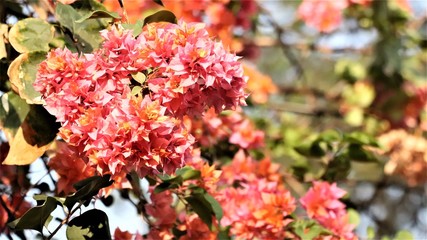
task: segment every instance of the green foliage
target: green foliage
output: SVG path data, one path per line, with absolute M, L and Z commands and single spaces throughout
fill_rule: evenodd
M 298 220 L 296 221 L 295 221 L 290 224 L 290 228 L 293 229 L 293 232 L 302 239 L 307 240 L 311 240 L 323 234 L 327 235 L 331 232 L 324 228 L 316 222 L 313 220 Z
M 144 25 L 155 22 L 165 22 L 176 23 L 177 21 L 176 17 L 172 12 L 165 10 L 161 10 L 151 15 L 146 17 L 144 21 Z
M 174 176 L 163 175 L 159 175 L 162 181 L 155 189 L 154 191 L 155 193 L 159 193 L 169 189 L 172 189 L 177 188 L 182 185 L 184 181 L 189 180 L 196 179 L 200 178 L 201 174 L 200 171 L 194 169 L 190 167 L 184 167 L 182 168 L 177 170 Z
M 54 33 L 54 27 L 47 22 L 41 19 L 35 18 L 27 18 L 17 22 L 13 26 L 9 32 L 9 40 L 11 44 L 15 50 L 21 53 L 37 51 L 42 51 L 47 52 L 49 49 L 49 42 L 53 39 Z
M 110 180 L 111 175 L 106 175 L 102 176 L 94 176 L 83 180 L 73 185 L 77 191 L 73 194 L 69 196 L 65 199 L 64 204 L 68 209 L 70 211 L 77 202 L 82 202 L 88 204 L 94 195 L 98 194 L 100 189 L 107 187 L 113 184 L 113 181 Z
M 79 216 L 72 219 L 68 224 L 66 231 L 66 235 L 68 239 L 106 239 L 104 240 L 111 239 L 108 217 L 103 211 L 96 209 L 92 209 L 85 212 Z
M 43 204 L 39 206 L 34 207 L 26 212 L 22 217 L 8 224 L 12 228 L 16 230 L 32 229 L 42 233 L 43 228 L 45 225 L 46 221 L 50 218 L 51 214 L 57 207 L 58 202 L 55 198 L 51 197 L 47 197 Z
M 198 187 L 193 189 L 192 194 L 185 198 L 185 199 L 194 211 L 196 212 L 203 222 L 207 224 L 210 229 L 213 227 L 212 222 L 212 217 L 215 216 L 219 223 L 223 215 L 223 211 L 219 203 L 209 194 L 205 190 Z
M 16 94 L 12 92 L 8 92 L 1 96 L 0 99 L 1 103 L 0 108 L 0 125 L 5 133 L 7 139 L 12 140 L 20 126 L 29 112 L 29 105 L 21 98 Z
M 76 9 L 69 5 L 65 5 L 58 2 L 55 11 L 55 16 L 59 23 L 69 31 L 71 32 L 71 37 L 70 41 L 67 46 L 73 49 L 85 52 L 91 52 L 95 49 L 99 48 L 102 39 L 99 34 L 99 31 L 105 29 L 108 23 L 107 20 L 103 19 L 89 18 L 93 12 L 83 9 Z M 88 19 L 81 22 L 76 22 L 85 18 L 88 17 Z M 100 10 L 105 11 L 105 8 Z
M 39 64 L 45 59 L 47 52 L 31 52 L 27 53 L 25 52 L 18 56 L 10 65 L 8 70 L 8 74 L 10 82 L 13 88 L 19 93 L 20 97 L 26 100 L 28 104 L 42 104 L 40 93 L 34 90 L 33 84 L 36 78 L 37 69 Z

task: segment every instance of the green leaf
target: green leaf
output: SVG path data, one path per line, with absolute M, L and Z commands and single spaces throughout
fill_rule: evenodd
M 85 212 L 79 216 L 74 218 L 69 222 L 67 227 L 66 232 L 67 239 L 111 239 L 110 229 L 109 225 L 108 216 L 103 211 L 96 209 L 92 209 Z
M 89 19 L 104 18 L 110 18 L 119 19 L 121 18 L 119 14 L 115 12 L 111 12 L 106 10 L 96 10 L 91 12 L 90 12 L 81 18 L 77 20 L 76 19 L 76 23 L 82 23 L 87 20 Z
M 0 108 L 0 126 L 4 132 L 8 141 L 12 142 L 13 138 L 16 134 L 20 126 L 29 112 L 29 105 L 21 98 L 13 92 L 9 92 L 2 95 L 0 99 L 1 103 Z
M 355 210 L 350 208 L 346 211 L 348 212 L 349 223 L 355 225 L 353 226 L 358 226 L 360 223 L 360 216 L 358 212 Z
M 27 18 L 17 22 L 10 30 L 9 35 L 9 40 L 14 49 L 20 53 L 36 51 L 49 51 L 49 42 L 53 39 L 54 33 L 54 27 L 47 22 L 41 19 L 37 18 Z
M 26 229 L 32 229 L 38 231 L 42 234 L 43 227 L 51 215 L 50 214 L 56 209 L 57 205 L 57 200 L 52 197 L 47 197 L 46 201 L 40 206 L 33 207 L 29 210 L 20 218 L 8 224 L 12 228 L 18 231 Z
M 205 200 L 209 202 L 211 208 L 215 216 L 219 223 L 223 216 L 223 210 L 221 206 L 217 200 L 212 196 L 208 193 L 206 192 L 204 195 Z
M 85 52 L 91 52 L 95 49 L 99 48 L 100 44 L 102 43 L 102 39 L 98 31 L 105 29 L 109 22 L 104 19 L 88 19 L 80 23 L 75 21 L 83 18 L 88 12 L 87 10 L 77 10 L 72 7 L 73 6 L 62 4 L 58 2 L 56 6 L 55 12 L 55 16 L 59 23 L 71 31 L 76 44 Z
M 377 162 L 377 160 L 373 154 L 368 150 L 364 149 L 362 145 L 353 143 L 349 145 L 348 150 L 348 155 L 350 159 L 354 161 L 367 162 Z
M 370 239 L 374 239 L 375 237 L 375 229 L 373 227 L 369 226 L 367 229 L 367 238 Z
M 150 23 L 157 22 L 164 22 L 177 23 L 177 19 L 175 15 L 171 12 L 166 10 L 162 10 L 148 16 L 144 19 L 144 26 Z
M 64 204 L 70 211 L 76 203 L 81 201 L 85 202 L 90 200 L 94 195 L 98 194 L 99 190 L 105 187 L 112 185 L 114 181 L 110 180 L 111 175 L 106 175 L 102 176 L 94 176 L 81 181 L 75 184 L 74 187 L 78 190 L 74 194 L 67 196 L 64 202 Z
M 131 74 L 131 75 L 135 81 L 136 81 L 141 84 L 143 84 L 145 82 L 146 78 L 146 76 L 141 72 L 136 72 L 138 73 Z
M 192 208 L 194 211 L 207 226 L 211 229 L 212 229 L 212 212 L 209 208 L 209 203 L 205 200 L 200 195 L 196 195 L 194 196 L 190 196 L 185 198 L 185 199 Z
M 363 132 L 351 132 L 353 133 L 345 134 L 344 137 L 344 141 L 348 142 L 349 143 L 353 143 L 357 144 L 366 145 L 370 146 L 379 147 L 379 146 L 376 140 L 371 136 Z
M 320 157 L 324 156 L 326 153 L 327 147 L 326 143 L 320 140 L 316 140 L 312 142 L 305 142 L 294 148 L 297 152 L 305 156 Z
M 196 212 L 203 222 L 205 222 L 210 229 L 212 229 L 212 218 L 214 215 L 219 222 L 223 216 L 223 211 L 219 203 L 209 194 L 202 188 L 196 186 L 193 190 L 191 195 L 184 199 L 190 204 L 195 213 Z
M 136 37 L 141 33 L 144 25 L 144 21 L 142 20 L 138 20 L 133 24 L 129 24 L 123 23 L 122 26 L 126 29 L 132 30 L 133 32 L 133 36 Z
M 9 77 L 10 82 L 14 90 L 19 93 L 20 97 L 26 100 L 28 104 L 43 104 L 40 93 L 34 90 L 33 84 L 36 78 L 36 74 L 38 69 L 38 65 L 46 58 L 46 52 L 32 52 L 30 53 L 23 53 L 18 56 L 10 65 L 7 73 Z
M 401 230 L 398 232 L 397 233 L 394 238 L 396 240 L 413 240 L 414 238 L 411 232 L 410 232 L 406 230 Z
M 306 240 L 310 240 L 323 234 L 330 234 L 330 232 L 326 229 L 321 226 L 316 222 L 313 220 L 297 220 L 293 222 L 292 222 L 290 226 L 294 229 L 295 234 L 299 236 L 302 239 Z
M 180 169 L 176 170 L 176 174 L 177 176 L 181 176 L 183 181 L 195 179 L 199 179 L 201 176 L 201 172 L 197 170 L 196 170 L 191 167 L 190 167 L 187 166 Z
M 134 86 L 131 91 L 131 94 L 134 96 L 140 95 L 142 92 L 142 87 L 140 86 Z

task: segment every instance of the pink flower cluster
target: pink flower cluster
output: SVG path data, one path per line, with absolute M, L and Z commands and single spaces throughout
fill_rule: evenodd
M 260 130 L 257 130 L 253 122 L 238 111 L 217 115 L 213 109 L 209 109 L 202 119 L 193 119 L 191 123 L 192 132 L 198 142 L 203 146 L 208 147 L 218 143 L 219 142 L 228 139 L 229 143 L 236 145 L 240 148 L 245 149 L 256 149 L 264 146 L 264 132 Z
M 306 210 L 309 217 L 318 221 L 322 225 L 331 231 L 342 239 L 351 240 L 357 239 L 357 236 L 351 231 L 356 227 L 348 223 L 348 215 L 346 211 L 345 206 L 339 199 L 343 197 L 346 193 L 345 191 L 337 187 L 335 182 L 331 184 L 327 182 L 314 181 L 313 186 L 308 191 L 299 201 Z
M 284 228 L 293 220 L 284 218 L 291 214 L 295 209 L 295 201 L 290 192 L 276 182 L 271 182 L 264 179 L 259 179 L 249 183 L 241 183 L 239 188 L 230 187 L 223 190 L 219 196 L 217 197 L 224 211 L 224 216 L 221 221 L 221 225 L 226 226 L 230 226 L 230 234 L 236 237 L 236 239 L 284 239 L 286 232 Z
M 230 165 L 223 167 L 223 173 L 220 178 L 224 188 L 216 196 L 224 211 L 224 216 L 221 221 L 221 225 L 226 226 L 230 226 L 230 234 L 236 237 L 236 239 L 283 239 L 287 233 L 284 229 L 292 220 L 286 217 L 290 215 L 296 208 L 295 200 L 287 189 L 283 185 L 280 180 L 277 165 L 273 164 L 267 159 L 257 162 L 251 158 L 246 156 L 243 151 L 239 151 Z M 238 187 L 232 187 L 238 184 Z
M 348 7 L 353 4 L 365 5 L 369 5 L 374 0 L 304 0 L 301 4 L 298 9 L 298 17 L 304 21 L 310 26 L 315 28 L 322 32 L 331 32 L 337 29 L 342 22 L 343 12 Z M 407 0 L 395 0 L 389 2 L 396 5 L 404 11 L 411 12 L 411 10 Z
M 49 53 L 46 60 L 40 64 L 34 88 L 41 93 L 46 102 L 45 108 L 62 124 L 59 135 L 68 143 L 74 146 L 88 158 L 90 164 L 101 174 L 111 174 L 115 177 L 121 177 L 134 169 L 142 177 L 148 174 L 161 172 L 172 173 L 184 164 L 191 155 L 191 149 L 194 139 L 182 122 L 183 117 L 187 115 L 200 117 L 210 107 L 214 107 L 217 112 L 227 109 L 233 109 L 245 103 L 244 87 L 246 83 L 241 65 L 235 55 L 227 52 L 220 43 L 212 40 L 201 24 L 179 22 L 179 24 L 165 23 L 155 23 L 146 25 L 140 35 L 134 38 L 131 31 L 121 29 L 120 26 L 113 26 L 111 30 L 105 30 L 100 33 L 104 39 L 103 48 L 91 54 L 78 55 L 66 49 L 57 49 Z M 147 81 L 140 83 L 141 91 L 133 95 L 131 90 L 134 85 L 131 74 L 145 74 Z

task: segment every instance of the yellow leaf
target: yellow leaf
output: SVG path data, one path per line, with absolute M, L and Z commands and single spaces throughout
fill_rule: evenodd
M 20 127 L 17 132 L 13 140 L 13 141 L 10 145 L 10 149 L 8 154 L 5 160 L 2 164 L 7 165 L 27 165 L 33 163 L 38 158 L 44 154 L 44 153 L 49 147 L 51 143 L 45 145 L 40 147 L 37 146 L 37 144 L 32 145 L 27 142 L 24 136 L 22 127 Z

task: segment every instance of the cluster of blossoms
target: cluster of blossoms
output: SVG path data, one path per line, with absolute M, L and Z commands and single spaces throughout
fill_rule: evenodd
M 336 186 L 336 183 L 331 184 L 327 182 L 314 181 L 313 186 L 308 191 L 300 200 L 300 202 L 305 209 L 309 217 L 318 221 L 322 225 L 328 229 L 340 239 L 351 240 L 357 239 L 357 236 L 352 232 L 355 226 L 348 223 L 348 215 L 346 211 L 345 206 L 339 199 L 345 196 L 346 192 Z
M 59 135 L 69 144 L 75 147 L 87 157 L 87 161 L 101 174 L 111 174 L 118 179 L 134 169 L 142 177 L 148 174 L 161 172 L 172 173 L 184 164 L 191 155 L 191 149 L 194 139 L 181 120 L 186 116 L 197 117 L 203 116 L 205 110 L 212 106 L 218 112 L 245 104 L 244 87 L 246 83 L 241 65 L 235 55 L 227 52 L 220 43 L 212 40 L 202 24 L 180 22 L 180 24 L 164 23 L 147 24 L 140 35 L 134 38 L 131 31 L 121 29 L 119 25 L 101 33 L 104 39 L 103 48 L 91 54 L 78 55 L 66 49 L 57 49 L 49 53 L 46 60 L 41 63 L 34 86 L 42 95 L 46 102 L 46 108 L 62 125 Z M 136 94 L 132 94 L 132 73 L 146 75 L 146 80 L 140 85 L 141 91 Z
M 298 14 L 299 18 L 303 20 L 306 24 L 317 29 L 322 32 L 331 32 L 337 29 L 342 22 L 343 12 L 344 10 L 353 4 L 367 5 L 371 4 L 373 0 L 304 0 L 301 4 L 298 9 Z M 389 2 L 395 5 L 405 11 L 410 12 L 411 9 L 407 0 L 394 0 Z
M 230 234 L 234 236 L 238 239 L 280 239 L 285 237 L 287 233 L 284 229 L 292 220 L 286 217 L 290 215 L 296 208 L 295 200 L 284 186 L 279 173 L 279 166 L 273 163 L 267 158 L 259 162 L 246 155 L 241 149 L 235 156 L 230 164 L 222 168 L 223 170 L 220 180 L 220 185 L 222 189 L 216 196 L 224 211 L 224 216 L 221 221 L 222 226 L 230 226 Z
M 241 109 L 237 109 L 240 111 L 226 112 L 219 115 L 213 109 L 209 109 L 201 119 L 193 119 L 188 124 L 190 125 L 192 133 L 195 137 L 197 141 L 201 146 L 208 147 L 217 144 L 222 141 L 227 141 L 232 144 L 234 144 L 243 149 L 256 149 L 264 146 L 264 132 L 257 129 L 253 123 L 241 113 Z
M 389 157 L 389 159 L 386 165 L 384 171 L 387 174 L 394 174 L 403 177 L 410 186 L 421 185 L 427 183 L 427 174 L 426 176 L 427 168 L 427 140 L 421 136 L 412 135 L 404 130 L 400 129 L 398 130 L 393 130 L 379 136 L 378 141 L 385 149 L 379 152 Z

